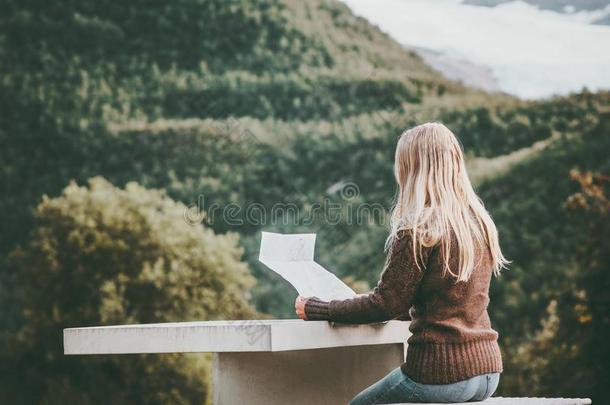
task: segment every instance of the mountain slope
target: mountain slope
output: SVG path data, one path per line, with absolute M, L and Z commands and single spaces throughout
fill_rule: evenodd
M 395 189 L 392 167 L 396 139 L 405 128 L 429 120 L 443 120 L 461 139 L 469 161 L 491 163 L 472 174 L 483 181 L 479 189 L 497 219 L 509 257 L 514 260 L 515 271 L 507 273 L 507 282 L 494 284 L 494 299 L 505 301 L 491 314 L 506 335 L 505 345 L 531 335 L 555 283 L 544 278 L 559 279 L 569 271 L 560 264 L 570 244 L 568 226 L 555 221 L 564 218 L 559 208 L 571 188 L 565 174 L 571 165 L 605 171 L 607 116 L 610 93 L 584 93 L 542 102 L 523 102 L 504 96 L 486 94 L 446 80 L 411 53 L 337 1 L 257 0 L 182 0 L 166 4 L 138 0 L 127 4 L 107 0 L 58 3 L 8 0 L 0 6 L 0 149 L 1 173 L 0 219 L 4 232 L 0 233 L 0 302 L 12 301 L 3 281 L 12 274 L 3 257 L 26 239 L 33 228 L 33 210 L 44 194 L 56 197 L 72 178 L 83 184 L 89 177 L 102 176 L 119 188 L 132 180 L 147 188 L 164 188 L 171 197 L 191 207 L 199 203 L 207 215 L 203 221 L 217 233 L 237 232 L 252 273 L 259 279 L 251 300 L 259 311 L 278 317 L 293 317 L 294 290 L 256 261 L 261 229 L 286 232 L 311 231 L 319 233 L 318 260 L 351 282 L 372 285 L 381 271 L 387 216 Z M 28 362 L 16 361 L 6 349 L 4 366 L 20 381 L 28 381 Z M 294 209 L 299 215 L 274 218 L 270 215 L 279 203 Z M 319 206 L 338 203 L 341 215 L 338 222 Z M 37 382 L 26 389 L 41 394 L 46 390 L 43 369 Z M 380 208 L 369 217 L 349 209 L 368 205 Z M 0 321 L 6 336 L 14 325 L 8 310 Z M 239 207 L 236 219 L 224 210 Z M 550 143 L 537 151 L 536 142 Z M 243 210 L 256 207 L 250 218 Z M 521 310 L 519 326 L 512 324 Z M 515 381 L 516 370 L 505 379 Z
M 305 118 L 358 113 L 376 106 L 398 108 L 403 103 L 417 103 L 427 96 L 445 92 L 464 94 L 470 91 L 443 78 L 428 67 L 415 54 L 403 51 L 399 45 L 366 22 L 351 15 L 347 7 L 337 2 L 318 1 L 304 2 L 272 0 L 243 1 L 209 0 L 203 1 L 183 0 L 166 6 L 139 0 L 128 5 L 109 1 L 74 3 L 64 7 L 49 3 L 5 2 L 0 22 L 4 28 L 5 36 L 0 49 L 2 60 L 12 62 L 1 70 L 8 76 L 3 83 L 10 86 L 26 80 L 50 101 L 73 97 L 77 102 L 70 111 L 113 121 L 137 118 L 141 119 L 243 116 L 286 118 Z

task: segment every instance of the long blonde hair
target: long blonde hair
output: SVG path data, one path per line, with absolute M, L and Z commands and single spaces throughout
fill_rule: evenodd
M 466 170 L 463 154 L 459 142 L 453 133 L 441 123 L 426 123 L 405 131 L 398 141 L 395 157 L 395 174 L 398 185 L 398 193 L 390 219 L 391 229 L 386 246 L 390 246 L 399 231 L 403 229 L 411 229 L 413 236 L 412 241 L 414 254 L 420 258 L 421 246 L 430 247 L 439 244 L 444 266 L 444 274 L 448 272 L 460 281 L 467 281 L 475 268 L 476 246 L 483 245 L 489 249 L 493 263 L 493 271 L 496 275 L 509 263 L 502 254 L 499 244 L 496 226 L 479 198 L 474 191 Z M 459 256 L 459 264 L 457 274 L 449 266 L 451 247 L 452 234 L 456 236 Z

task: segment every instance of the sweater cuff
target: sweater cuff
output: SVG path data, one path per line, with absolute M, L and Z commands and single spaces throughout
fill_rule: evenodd
M 320 299 L 316 297 L 311 297 L 307 299 L 304 307 L 307 320 L 330 320 L 329 307 L 329 303 Z

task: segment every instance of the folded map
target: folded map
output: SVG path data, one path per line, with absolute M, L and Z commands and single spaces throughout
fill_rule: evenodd
M 262 232 L 262 236 L 259 257 L 259 261 L 288 281 L 298 292 L 302 296 L 307 297 L 314 296 L 327 301 L 334 299 L 343 299 L 355 297 L 356 293 L 332 273 L 314 261 L 314 251 L 316 234 L 282 234 L 266 232 Z

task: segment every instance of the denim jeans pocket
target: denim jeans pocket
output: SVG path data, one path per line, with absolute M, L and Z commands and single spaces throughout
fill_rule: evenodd
M 500 375 L 499 373 L 491 373 L 486 375 L 487 384 L 487 388 L 483 399 L 484 400 L 492 396 L 498 387 Z
M 471 379 L 449 384 L 416 384 L 415 394 L 420 402 L 440 402 L 444 403 L 451 402 L 465 402 L 472 396 L 471 391 L 476 387 L 473 385 L 475 381 Z
M 405 375 L 405 379 L 403 381 L 401 385 L 403 392 L 403 402 L 423 402 L 421 388 L 421 384 L 414 381 Z

